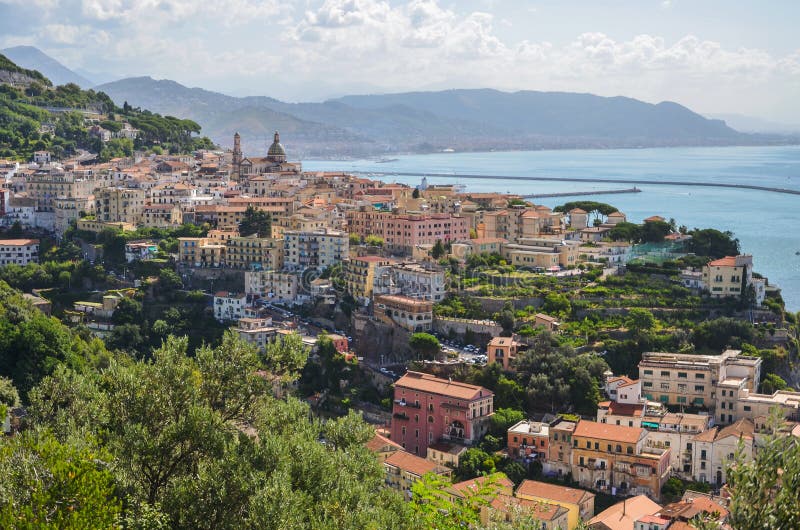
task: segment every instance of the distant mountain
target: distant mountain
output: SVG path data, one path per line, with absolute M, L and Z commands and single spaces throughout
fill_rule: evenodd
M 523 91 L 510 93 L 489 89 L 451 90 L 436 92 L 416 92 L 384 95 L 346 96 L 336 100 L 352 107 L 367 109 L 377 109 L 395 105 L 401 105 L 428 111 L 449 118 L 464 118 L 498 127 L 521 135 L 629 141 L 638 139 L 655 143 L 714 141 L 736 138 L 739 134 L 719 120 L 709 120 L 676 103 L 664 102 L 655 105 L 624 97 L 602 97 L 590 94 Z
M 93 82 L 71 70 L 59 62 L 37 48 L 30 46 L 17 46 L 2 50 L 1 53 L 22 67 L 39 71 L 56 85 L 61 85 L 69 83 L 74 83 L 85 89 L 94 86 Z
M 105 91 L 119 106 L 124 102 L 169 115 L 180 115 L 197 121 L 215 142 L 229 146 L 235 131 L 241 132 L 244 149 L 254 153 L 265 149 L 273 130 L 281 130 L 284 144 L 298 156 L 360 156 L 407 152 L 426 152 L 450 148 L 458 150 L 493 150 L 560 148 L 596 148 L 662 146 L 754 144 L 773 143 L 780 139 L 739 133 L 720 120 L 710 120 L 674 102 L 651 104 L 625 97 L 602 97 L 589 94 L 523 91 L 511 93 L 488 89 L 347 96 L 318 103 L 287 103 L 266 96 L 234 97 L 198 88 L 189 88 L 173 81 L 138 76 L 100 85 L 95 89 Z
M 793 133 L 800 133 L 800 124 L 791 124 L 774 122 L 756 117 L 739 114 L 717 114 L 713 115 L 708 115 L 709 118 L 723 120 L 730 126 L 742 132 L 765 133 L 776 133 L 780 134 Z

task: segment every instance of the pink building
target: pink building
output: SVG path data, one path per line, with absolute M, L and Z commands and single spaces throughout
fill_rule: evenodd
M 487 430 L 489 417 L 493 414 L 493 393 L 483 387 L 440 378 L 424 373 L 409 371 L 395 383 L 395 391 L 391 429 L 391 439 L 402 446 L 405 450 L 423 457 L 427 456 L 428 447 L 440 441 L 448 441 L 468 445 L 474 445 Z
M 459 240 L 467 240 L 469 236 L 469 220 L 465 217 L 448 214 L 407 214 L 397 215 L 390 212 L 360 211 L 347 212 L 348 231 L 365 237 L 369 235 L 376 235 L 383 238 L 387 246 L 394 250 L 409 252 L 417 245 L 432 245 L 440 240 L 444 243 Z
M 383 226 L 384 230 L 383 237 L 387 245 L 391 248 L 408 251 L 419 245 L 432 245 L 440 240 L 444 243 L 452 241 L 469 239 L 469 223 L 467 218 L 448 214 L 407 214 L 390 217 L 384 220 Z

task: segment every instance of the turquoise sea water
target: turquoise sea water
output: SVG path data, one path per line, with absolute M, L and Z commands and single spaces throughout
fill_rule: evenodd
M 334 161 L 305 161 L 305 170 L 336 170 L 373 173 L 393 172 L 422 173 L 475 174 L 567 178 L 613 178 L 637 180 L 672 180 L 747 184 L 800 190 L 800 146 L 783 147 L 751 147 L 536 151 L 526 152 L 459 153 L 399 156 L 396 161 L 380 163 L 374 160 Z M 508 180 L 435 178 L 429 176 L 428 183 L 460 183 L 472 191 L 491 191 L 529 194 L 598 190 L 597 196 L 535 199 L 536 203 L 554 206 L 572 200 L 597 200 L 616 205 L 633 223 L 655 214 L 676 219 L 678 225 L 702 228 L 709 227 L 732 231 L 740 240 L 743 252 L 753 254 L 755 269 L 780 287 L 789 310 L 800 311 L 800 244 L 800 196 L 750 190 L 637 184 L 643 193 L 631 194 L 603 195 L 601 191 L 631 187 L 620 183 L 531 182 Z M 382 180 L 417 185 L 422 178 L 417 176 L 385 176 Z

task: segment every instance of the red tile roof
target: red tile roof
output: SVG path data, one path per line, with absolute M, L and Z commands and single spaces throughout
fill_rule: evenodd
M 395 452 L 386 459 L 385 464 L 394 467 L 421 477 L 427 473 L 443 469 L 436 464 L 423 458 L 414 455 L 402 450 Z
M 709 262 L 707 266 L 724 267 L 732 267 L 736 266 L 736 256 L 726 256 L 726 257 Z
M 467 400 L 471 400 L 488 397 L 494 395 L 491 391 L 479 386 L 446 379 L 439 378 L 432 375 L 419 372 L 409 371 L 395 383 L 395 388 L 404 388 Z
M 642 428 L 613 425 L 583 420 L 577 424 L 574 433 L 574 437 L 586 437 L 634 444 L 638 442 L 644 432 Z
M 526 479 L 518 487 L 515 494 L 517 496 L 523 495 L 572 504 L 579 504 L 590 496 L 594 498 L 594 494 L 584 490 L 553 484 Z

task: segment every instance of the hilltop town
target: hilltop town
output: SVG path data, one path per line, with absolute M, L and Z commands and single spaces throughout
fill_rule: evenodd
M 552 209 L 515 194 L 472 192 L 459 186 L 391 183 L 344 172 L 305 171 L 278 134 L 258 153 L 244 153 L 238 132 L 227 151 L 200 137 L 197 124 L 111 103 L 104 94 L 52 86 L 39 74 L 10 64 L 0 97 L 9 102 L 0 163 L 0 413 L 4 436 L 0 442 L 0 526 L 95 528 L 458 528 L 632 529 L 747 528 L 766 517 L 793 527 L 800 428 L 797 315 L 786 311 L 778 287 L 754 270 L 754 260 L 731 234 L 710 227 L 690 229 L 661 211 L 636 221 L 608 203 L 574 199 Z

